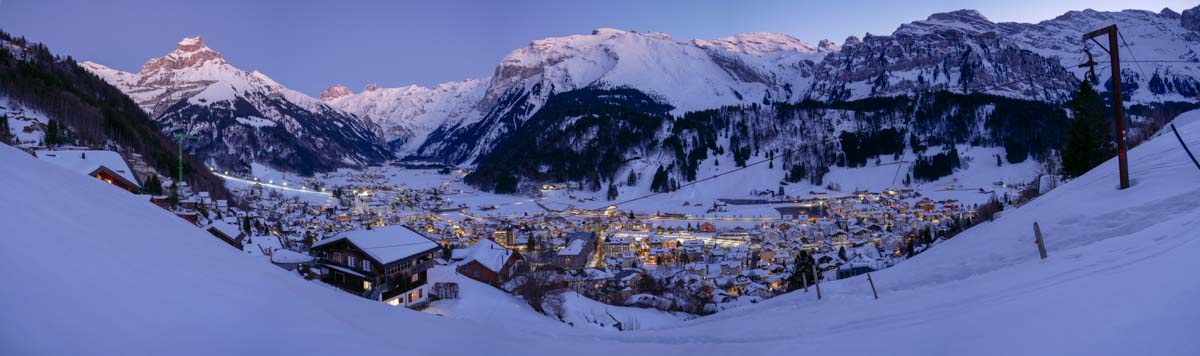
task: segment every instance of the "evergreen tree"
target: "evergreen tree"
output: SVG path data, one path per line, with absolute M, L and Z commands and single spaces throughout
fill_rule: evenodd
M 1094 91 L 1089 83 L 1083 82 L 1070 104 L 1072 117 L 1066 132 L 1066 141 L 1062 154 L 1063 173 L 1069 177 L 1076 177 L 1085 173 L 1114 155 L 1113 145 L 1107 133 L 1109 127 L 1106 121 L 1106 111 L 1099 94 Z
M 526 248 L 527 252 L 531 253 L 535 251 L 536 251 L 536 240 L 533 235 L 531 235 L 527 237 L 527 243 Z
M 788 290 L 796 290 L 806 287 L 805 282 L 809 285 L 814 284 L 813 276 L 813 272 L 815 268 L 815 262 L 813 258 L 807 251 L 802 249 L 793 262 L 793 272 L 786 281 Z
M 631 187 L 636 186 L 637 182 L 637 175 L 635 171 L 631 170 L 628 176 L 626 181 L 626 185 Z
M 616 199 L 618 195 L 619 194 L 616 186 L 615 183 L 610 182 L 607 193 L 607 200 L 612 201 Z
M 171 186 L 171 191 L 169 197 L 169 202 L 172 207 L 178 206 L 180 198 L 178 192 L 178 183 L 173 182 Z
M 847 254 L 845 249 L 844 246 L 840 246 L 838 252 L 838 257 L 843 261 L 848 261 Z
M 0 139 L 6 139 L 11 134 L 8 121 L 8 117 L 5 113 L 5 115 L 0 115 Z
M 50 120 L 50 121 L 45 132 L 45 136 L 44 140 L 46 145 L 49 146 L 57 145 L 60 134 L 59 131 L 59 123 L 55 120 Z
M 652 192 L 664 192 L 670 190 L 667 173 L 664 168 L 660 165 L 656 171 L 652 179 L 651 188 Z
M 162 195 L 162 189 L 161 182 L 156 175 L 153 175 L 143 183 L 143 187 L 142 189 L 144 193 L 152 195 Z

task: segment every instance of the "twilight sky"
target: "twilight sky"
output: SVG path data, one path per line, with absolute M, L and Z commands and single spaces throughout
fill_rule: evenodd
M 825 37 L 840 44 L 848 35 L 889 34 L 900 24 L 926 18 L 929 14 L 965 8 L 977 9 L 994 22 L 1039 22 L 1073 9 L 1118 10 L 1130 8 L 1158 11 L 1167 6 L 1178 12 L 1197 5 L 1193 0 L 871 0 L 811 1 L 807 0 L 667 1 L 634 0 L 550 1 L 449 0 L 405 1 L 99 0 L 0 0 L 0 30 L 45 43 L 54 51 L 134 73 L 147 59 L 167 54 L 183 36 L 203 35 L 207 44 L 240 69 L 262 71 L 284 85 L 315 96 L 332 84 L 345 84 L 356 92 L 371 81 L 387 88 L 412 84 L 428 85 L 490 75 L 498 61 L 510 51 L 541 38 L 586 33 L 599 27 L 665 32 L 678 39 L 711 38 L 758 31 L 784 33 L 814 44 Z

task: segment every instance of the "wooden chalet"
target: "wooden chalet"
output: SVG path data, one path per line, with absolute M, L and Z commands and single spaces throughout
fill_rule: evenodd
M 313 255 L 317 257 L 316 264 L 323 270 L 322 281 L 347 291 L 375 300 L 380 300 L 392 305 L 412 307 L 422 305 L 428 300 L 427 271 L 434 265 L 434 258 L 440 254 L 441 246 L 406 226 L 388 226 L 378 228 L 350 231 L 315 243 L 312 248 Z

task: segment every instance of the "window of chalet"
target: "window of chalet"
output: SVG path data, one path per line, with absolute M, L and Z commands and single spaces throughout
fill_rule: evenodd
M 350 266 L 352 267 L 356 265 L 356 260 L 354 256 L 349 255 L 345 257 L 347 257 L 347 261 L 346 265 Z
M 363 260 L 362 263 L 362 269 L 365 271 L 370 272 L 372 271 L 371 266 L 371 264 L 369 260 Z
M 411 282 L 415 283 L 419 281 L 419 274 L 413 274 L 410 279 Z

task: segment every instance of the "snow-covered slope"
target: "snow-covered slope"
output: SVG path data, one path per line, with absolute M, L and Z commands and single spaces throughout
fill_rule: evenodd
M 410 153 L 422 144 L 433 130 L 447 121 L 457 121 L 468 120 L 467 116 L 480 115 L 476 107 L 486 88 L 487 79 L 471 79 L 458 82 L 446 83 L 430 88 L 413 85 L 397 88 L 379 88 L 358 93 L 353 93 L 343 86 L 332 87 L 322 95 L 322 100 L 334 107 L 370 120 L 382 129 L 382 138 L 388 142 L 393 152 L 399 155 Z
M 544 329 L 507 328 L 505 314 L 487 322 L 440 318 L 372 302 L 302 279 L 236 251 L 146 201 L 98 181 L 40 162 L 10 147 L 0 145 L 0 160 L 7 169 L 0 177 L 0 222 L 5 228 L 7 244 L 0 254 L 6 288 L 0 290 L 0 354 L 305 354 L 314 353 L 471 355 L 483 353 L 560 354 L 730 354 L 764 355 L 797 352 L 853 354 L 918 354 L 1193 355 L 1200 351 L 1200 340 L 1191 336 L 1200 325 L 1200 284 L 1191 282 L 1200 250 L 1200 175 L 1169 131 L 1128 152 L 1135 185 L 1117 191 L 1114 160 L 1030 203 L 964 233 L 896 267 L 872 274 L 881 298 L 873 301 L 863 276 L 821 284 L 826 298 L 817 302 L 814 293 L 799 292 L 692 321 L 677 328 L 610 333 L 546 322 Z M 1187 113 L 1176 121 L 1189 146 L 1200 147 L 1200 112 Z M 1051 258 L 1038 260 L 1030 229 L 1033 221 L 1041 223 Z
M 198 136 L 198 140 L 187 145 L 209 163 L 228 170 L 247 171 L 250 163 L 261 163 L 285 170 L 301 172 L 325 171 L 340 167 L 377 163 L 392 156 L 382 146 L 375 134 L 376 127 L 370 123 L 331 107 L 302 93 L 287 88 L 258 71 L 247 72 L 234 67 L 216 51 L 206 46 L 200 37 L 183 39 L 172 52 L 165 56 L 152 59 L 143 65 L 138 73 L 123 72 L 92 62 L 83 62 L 82 66 L 119 88 L 133 99 L 160 124 L 163 131 L 169 133 L 182 132 Z

